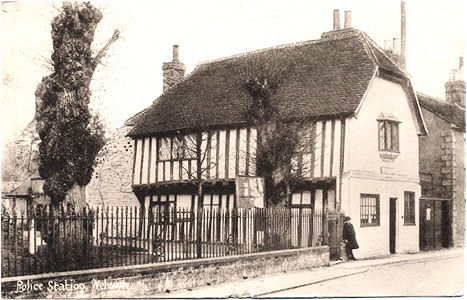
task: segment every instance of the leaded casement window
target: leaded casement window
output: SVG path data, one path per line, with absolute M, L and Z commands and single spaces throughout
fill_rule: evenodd
M 291 162 L 291 173 L 300 177 L 311 177 L 311 165 L 315 162 L 312 162 L 312 153 L 314 150 L 314 144 L 317 138 L 314 132 L 312 132 L 313 128 L 312 126 L 304 126 L 304 128 L 300 129 L 298 136 L 300 137 L 295 146 L 294 153 Z M 321 142 L 321 137 L 319 137 L 319 138 Z
M 185 150 L 184 139 L 183 137 L 175 137 L 173 138 L 172 139 L 172 159 L 183 159 Z
M 163 138 L 160 138 L 159 140 L 159 144 L 158 157 L 159 161 L 171 160 L 171 137 L 167 137 Z
M 380 206 L 379 195 L 371 194 L 361 194 L 360 198 L 360 221 L 361 227 L 376 226 L 380 226 Z
M 185 136 L 179 136 L 165 137 L 159 138 L 158 160 L 161 161 L 179 160 L 196 159 L 196 138 L 190 134 Z
M 391 120 L 378 120 L 379 132 L 379 150 L 388 151 L 399 152 L 399 122 Z
M 400 153 L 400 139 L 399 124 L 401 123 L 397 118 L 390 114 L 380 114 L 377 120 L 378 122 L 378 147 L 380 156 L 383 161 L 394 161 Z
M 408 191 L 404 192 L 404 225 L 415 225 L 415 193 L 413 192 L 406 192 Z

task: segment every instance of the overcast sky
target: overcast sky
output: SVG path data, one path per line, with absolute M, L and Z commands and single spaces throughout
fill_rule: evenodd
M 359 0 L 331 1 L 292 0 L 282 1 L 260 0 L 159 1 L 146 1 L 92 2 L 105 14 L 96 32 L 94 50 L 99 50 L 117 27 L 121 32 L 121 38 L 113 44 L 102 64 L 97 69 L 91 86 L 93 93 L 91 104 L 94 109 L 100 112 L 110 127 L 115 128 L 123 125 L 124 120 L 148 106 L 162 91 L 161 63 L 171 60 L 173 44 L 180 44 L 180 58 L 187 68 L 187 74 L 200 62 L 279 44 L 319 39 L 321 33 L 332 29 L 332 9 L 341 9 L 341 22 L 344 10 L 353 10 L 353 27 L 365 32 L 383 48 L 385 40 L 400 36 L 400 0 L 381 1 Z M 3 140 L 11 138 L 26 126 L 33 118 L 35 106 L 34 92 L 42 77 L 50 73 L 49 59 L 51 54 L 50 22 L 60 6 L 60 2 L 2 2 L 1 23 L 2 66 L 3 75 L 1 112 Z M 458 67 L 458 60 L 464 51 L 466 32 L 465 9 L 463 0 L 435 1 L 421 1 L 407 0 L 407 68 L 416 90 L 431 95 L 444 99 L 444 86 L 450 70 Z

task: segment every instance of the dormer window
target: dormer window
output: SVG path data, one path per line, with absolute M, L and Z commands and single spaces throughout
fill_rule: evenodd
M 382 114 L 377 119 L 378 123 L 379 143 L 379 150 L 381 158 L 385 161 L 393 161 L 399 154 L 399 124 L 401 123 L 398 119 L 391 115 L 386 115 Z

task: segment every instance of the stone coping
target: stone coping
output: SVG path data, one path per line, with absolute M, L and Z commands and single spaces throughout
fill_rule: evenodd
M 254 260 L 259 258 L 272 257 L 286 257 L 309 253 L 327 249 L 329 252 L 329 246 L 318 246 L 314 247 L 280 250 L 247 254 L 219 257 L 184 260 L 180 261 L 162 262 L 148 264 L 100 268 L 72 271 L 48 273 L 1 278 L 1 284 L 6 284 L 19 281 L 32 280 L 48 280 L 56 278 L 71 277 L 80 277 L 84 282 L 88 276 L 98 277 L 104 277 L 115 274 L 116 277 L 129 276 L 137 274 L 139 275 L 169 270 L 178 268 L 191 267 L 232 262 L 240 260 Z

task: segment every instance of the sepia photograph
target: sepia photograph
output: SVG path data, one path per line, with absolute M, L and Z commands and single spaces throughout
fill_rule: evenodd
M 56 298 L 278 298 L 464 297 L 464 253 L 466 228 L 465 163 L 466 128 L 464 58 L 467 33 L 466 2 L 462 0 L 345 0 L 317 1 L 301 0 L 218 0 L 55 1 L 1 0 L 1 167 L 1 298 Z

